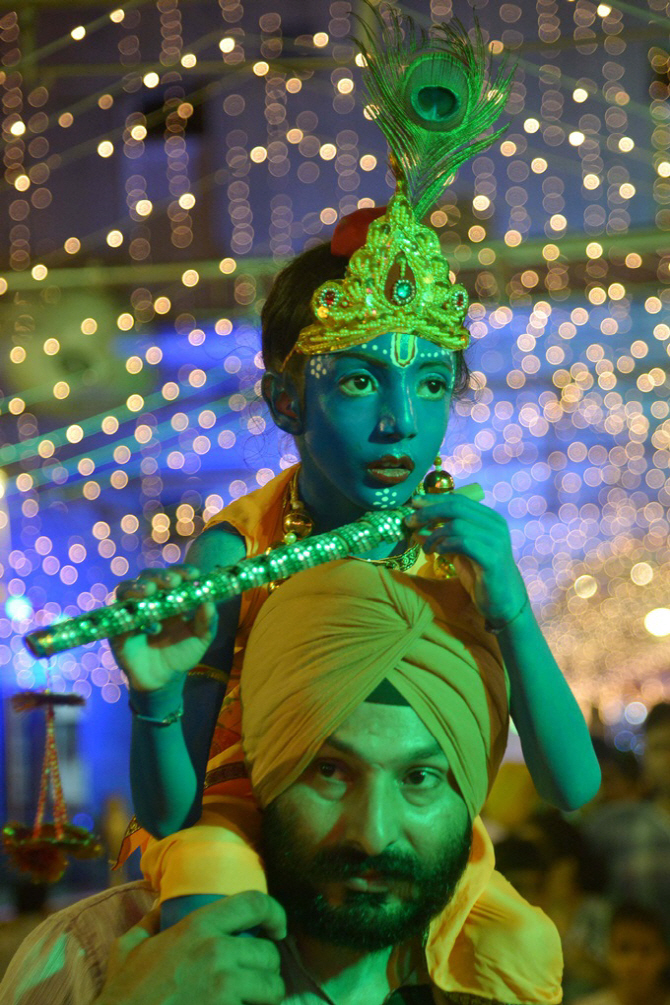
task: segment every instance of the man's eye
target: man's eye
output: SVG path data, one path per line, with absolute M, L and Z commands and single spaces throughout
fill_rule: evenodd
M 434 399 L 440 399 L 445 397 L 449 389 L 447 382 L 442 378 L 427 378 L 422 384 L 420 388 L 420 392 L 423 397 Z
M 373 392 L 375 386 L 372 377 L 366 374 L 355 374 L 341 381 L 339 385 L 345 394 L 352 396 L 362 396 Z
M 406 784 L 412 788 L 424 790 L 435 788 L 440 784 L 442 777 L 438 772 L 432 771 L 425 768 L 421 768 L 413 770 L 406 775 L 404 780 Z
M 319 761 L 316 765 L 316 771 L 319 777 L 324 779 L 338 781 L 342 780 L 343 773 L 341 767 L 336 763 L 328 761 Z

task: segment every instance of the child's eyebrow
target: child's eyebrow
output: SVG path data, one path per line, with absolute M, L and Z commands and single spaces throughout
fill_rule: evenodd
M 390 368 L 390 363 L 382 358 L 374 355 L 363 352 L 351 352 L 347 351 L 336 354 L 339 359 L 348 359 L 352 358 L 359 359 L 369 364 L 375 365 L 382 369 L 386 369 Z

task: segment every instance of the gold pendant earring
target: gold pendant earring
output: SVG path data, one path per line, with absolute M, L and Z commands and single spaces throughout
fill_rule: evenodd
M 439 454 L 435 459 L 434 464 L 435 470 L 428 473 L 423 482 L 423 486 L 426 494 L 445 494 L 454 490 L 454 480 L 450 473 L 442 468 L 442 458 Z M 446 580 L 457 578 L 457 572 L 453 563 L 447 555 L 435 554 L 433 560 L 434 573 L 437 579 Z
M 453 478 L 449 472 L 442 469 L 442 458 L 439 454 L 434 461 L 435 470 L 428 473 L 424 479 L 423 484 L 423 488 L 427 494 L 442 494 L 454 490 L 454 482 Z
M 298 477 L 297 472 L 290 481 L 289 510 L 283 518 L 283 528 L 284 534 L 283 543 L 290 544 L 309 536 L 313 530 L 313 521 L 299 497 L 298 492 Z
M 300 499 L 298 492 L 298 471 L 296 471 L 289 484 L 288 499 L 285 499 L 284 506 L 286 510 L 282 523 L 283 535 L 282 540 L 272 545 L 266 550 L 266 554 L 283 545 L 290 545 L 311 535 L 313 528 L 313 521 Z M 285 580 L 275 580 L 267 584 L 268 592 L 272 593 Z

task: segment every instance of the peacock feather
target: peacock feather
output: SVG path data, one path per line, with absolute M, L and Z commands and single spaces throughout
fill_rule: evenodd
M 511 87 L 514 71 L 504 59 L 494 76 L 479 24 L 475 22 L 473 42 L 459 20 L 432 26 L 429 34 L 389 5 L 387 23 L 378 8 L 368 5 L 380 30 L 376 33 L 359 17 L 355 15 L 363 31 L 363 39 L 355 39 L 366 64 L 363 77 L 369 103 L 368 108 L 389 143 L 393 170 L 405 181 L 408 195 L 418 219 L 422 218 L 438 197 L 448 180 L 464 162 L 491 145 L 506 130 L 506 125 L 492 133 L 487 132 L 504 109 Z

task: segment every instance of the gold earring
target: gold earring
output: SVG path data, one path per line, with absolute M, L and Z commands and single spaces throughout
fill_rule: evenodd
M 304 506 L 298 495 L 298 477 L 296 472 L 290 482 L 289 497 L 290 508 L 283 520 L 283 528 L 284 534 L 283 543 L 290 544 L 309 536 L 313 530 L 313 521 Z
M 434 461 L 435 470 L 428 473 L 423 483 L 426 494 L 444 494 L 454 490 L 454 480 L 450 473 L 442 468 L 442 458 L 439 454 Z M 435 554 L 433 560 L 433 568 L 436 579 L 449 580 L 458 578 L 456 567 L 446 554 Z
M 454 482 L 453 478 L 449 472 L 442 469 L 442 458 L 439 454 L 434 461 L 435 470 L 428 473 L 424 479 L 423 484 L 423 488 L 427 494 L 440 494 L 452 491 L 454 488 Z

